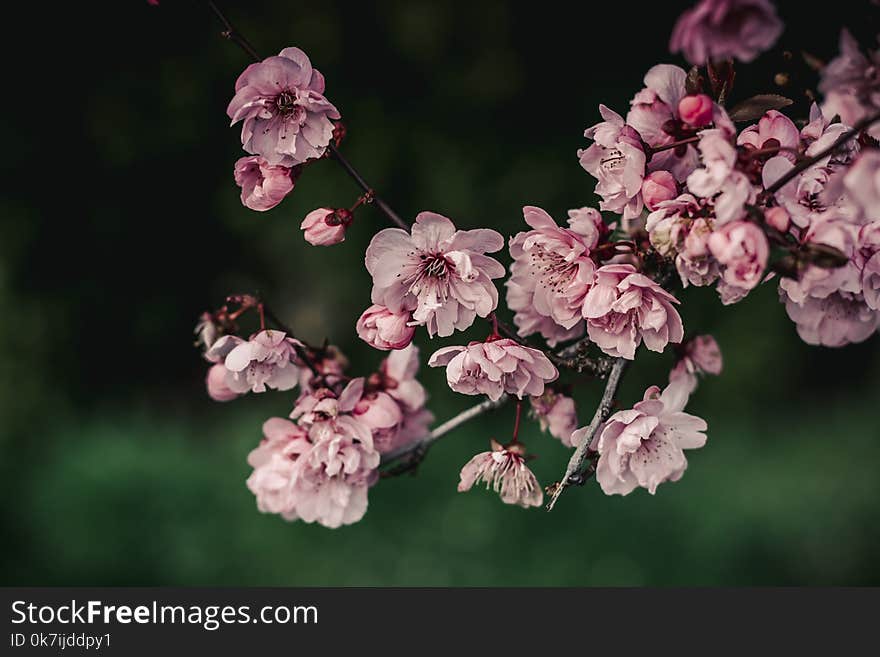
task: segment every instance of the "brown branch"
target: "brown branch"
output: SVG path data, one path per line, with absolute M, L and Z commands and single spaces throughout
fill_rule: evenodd
M 434 429 L 426 436 L 420 440 L 388 453 L 382 456 L 381 464 L 386 465 L 410 455 L 419 454 L 423 456 L 428 447 L 440 438 L 462 424 L 487 412 L 503 405 L 508 399 L 508 395 L 504 395 L 495 401 L 488 399 L 454 416 Z
M 847 142 L 874 123 L 880 120 L 880 114 L 876 114 L 858 122 L 848 131 L 844 133 L 830 145 L 815 155 L 807 159 L 800 162 L 766 189 L 766 194 L 773 195 L 802 172 L 811 166 L 832 154 Z
M 568 485 L 575 482 L 589 454 L 589 447 L 600 425 L 610 416 L 615 396 L 623 374 L 629 362 L 623 358 L 617 358 L 614 362 L 599 404 L 581 442 L 570 459 L 563 478 L 556 486 L 550 501 L 547 506 L 548 511 L 552 510 L 561 494 Z

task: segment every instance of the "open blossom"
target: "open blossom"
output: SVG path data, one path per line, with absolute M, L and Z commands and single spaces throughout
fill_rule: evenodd
M 722 289 L 722 300 L 726 303 L 734 298 L 738 300 L 761 282 L 766 268 L 769 255 L 769 244 L 763 230 L 754 223 L 746 221 L 737 221 L 723 225 L 708 236 L 708 245 L 711 253 L 722 266 L 721 277 L 726 287 L 736 289 L 730 290 Z
M 880 51 L 872 51 L 865 55 L 860 49 L 858 43 L 848 30 L 842 29 L 840 39 L 840 53 L 822 69 L 818 90 L 826 97 L 822 108 L 825 115 L 830 117 L 838 115 L 844 124 L 853 125 L 876 112 L 880 107 L 880 77 L 877 72 L 880 67 Z M 875 122 L 867 131 L 876 139 L 880 136 L 880 128 Z
M 704 286 L 714 283 L 720 275 L 720 269 L 717 260 L 712 256 L 708 244 L 708 240 L 712 233 L 712 225 L 704 218 L 698 218 L 691 223 L 675 261 L 676 269 L 685 288 L 689 285 Z
M 806 169 L 776 192 L 774 197 L 794 225 L 803 228 L 808 227 L 814 220 L 831 207 L 833 201 L 828 200 L 826 192 L 830 181 L 830 173 L 827 167 L 815 165 Z M 791 161 L 782 156 L 771 157 L 764 165 L 761 174 L 764 187 L 768 188 L 794 167 Z M 781 208 L 772 208 L 765 213 L 765 217 L 770 221 L 771 215 L 770 210 L 776 211 Z
M 344 242 L 347 228 L 354 221 L 352 212 L 344 208 L 335 209 L 327 208 L 320 208 L 307 214 L 300 227 L 307 242 L 315 246 L 328 246 Z
M 698 375 L 707 374 L 718 375 L 722 372 L 723 361 L 720 349 L 714 338 L 710 335 L 699 335 L 687 341 L 683 346 L 680 358 L 670 372 L 669 379 L 670 383 L 683 380 L 691 391 L 697 387 Z
M 405 311 L 396 313 L 391 312 L 387 307 L 375 304 L 365 311 L 357 321 L 356 330 L 359 337 L 374 348 L 385 351 L 404 348 L 411 343 L 415 332 L 415 326 L 410 326 L 411 314 Z
M 241 157 L 236 163 L 234 169 L 234 176 L 236 184 L 241 187 L 241 202 L 247 207 L 256 211 L 266 211 L 278 205 L 284 197 L 294 189 L 294 182 L 291 168 L 279 165 L 270 166 L 263 157 L 256 156 Z
M 586 296 L 582 313 L 587 322 L 588 335 L 593 342 L 608 355 L 634 360 L 636 347 L 642 342 L 652 351 L 662 352 L 669 342 L 678 343 L 683 339 L 683 329 L 681 319 L 674 306 L 678 301 L 654 281 L 639 272 L 630 264 L 611 264 L 598 268 L 595 283 Z
M 869 220 L 875 220 L 880 219 L 880 150 L 872 149 L 866 149 L 859 156 L 848 170 L 842 175 L 842 183 L 846 194 L 856 205 L 862 218 Z
M 732 58 L 745 62 L 750 62 L 773 45 L 784 28 L 770 0 L 701 0 L 697 5 L 682 14 L 676 23 L 670 41 L 670 51 L 683 53 L 688 62 L 698 66 L 705 65 L 708 60 L 721 60 Z
M 472 342 L 467 346 L 454 346 L 441 348 L 432 355 L 429 361 L 431 367 L 446 366 L 447 382 L 452 390 L 463 394 L 474 395 L 485 394 L 493 401 L 497 400 L 505 393 L 515 395 L 521 399 L 526 395 L 533 396 L 543 395 L 545 384 L 558 378 L 558 370 L 541 351 L 521 345 L 512 339 L 502 338 L 481 342 Z
M 291 485 L 299 456 L 311 448 L 306 431 L 289 420 L 275 417 L 268 420 L 263 424 L 264 438 L 258 447 L 251 451 L 247 460 L 253 471 L 247 480 L 247 486 L 256 497 L 258 508 L 261 512 L 279 514 L 289 520 L 295 520 L 297 516 L 295 510 L 296 499 Z
M 602 197 L 600 209 L 622 214 L 623 224 L 639 216 L 642 210 L 641 185 L 645 173 L 646 157 L 640 136 L 636 130 L 625 123 L 621 115 L 600 104 L 599 108 L 603 121 L 586 130 L 584 136 L 595 141 L 590 147 L 577 151 L 581 166 L 598 180 L 595 191 Z
M 503 277 L 505 271 L 500 262 L 484 254 L 500 250 L 504 244 L 503 238 L 497 231 L 486 229 L 459 231 L 449 219 L 431 212 L 423 212 L 418 215 L 410 233 L 398 228 L 384 229 L 374 236 L 366 252 L 366 267 L 373 279 L 372 303 L 384 306 L 394 313 L 411 311 L 414 324 L 426 326 L 429 335 L 449 336 L 456 330 L 464 330 L 472 324 L 476 316 L 485 317 L 497 307 L 498 293 L 491 279 Z
M 213 362 L 219 362 L 221 353 L 226 355 L 221 358 L 227 371 L 226 384 L 229 389 L 239 394 L 250 391 L 257 392 L 265 392 L 267 388 L 282 390 L 290 390 L 298 384 L 299 374 L 295 346 L 300 344 L 281 331 L 268 329 L 256 333 L 247 341 L 229 335 L 221 337 L 205 355 Z
M 644 78 L 645 88 L 639 91 L 631 101 L 631 107 L 626 117 L 626 122 L 648 146 L 656 149 L 680 140 L 690 134 L 683 131 L 685 119 L 678 113 L 686 94 L 686 72 L 680 67 L 667 64 L 658 64 L 649 69 Z M 647 171 L 669 171 L 679 183 L 684 181 L 698 164 L 697 151 L 688 143 L 675 148 L 654 151 L 647 163 Z M 710 99 L 708 110 L 708 123 L 712 121 L 713 105 Z
M 523 210 L 525 221 L 533 230 L 519 233 L 509 241 L 512 260 L 511 277 L 507 283 L 509 305 L 520 314 L 518 298 L 525 298 L 528 311 L 547 318 L 567 332 L 582 323 L 580 308 L 594 276 L 595 264 L 590 255 L 590 250 L 598 244 L 599 233 L 593 222 L 602 220 L 597 211 L 591 210 L 597 217 L 591 221 L 578 215 L 577 223 L 589 232 L 586 236 L 571 228 L 562 228 L 542 209 L 528 205 Z M 558 338 L 559 332 L 549 325 L 546 337 L 548 339 Z M 523 322 L 521 317 L 517 322 L 522 336 L 529 335 L 523 329 Z
M 406 348 L 392 352 L 382 362 L 379 374 L 384 391 L 399 404 L 402 414 L 401 420 L 394 430 L 380 435 L 374 434 L 377 449 L 381 452 L 392 451 L 425 437 L 429 432 L 429 427 L 434 419 L 433 414 L 424 407 L 427 397 L 426 391 L 416 377 L 419 367 L 419 352 L 417 347 L 411 344 Z
M 798 334 L 806 343 L 834 347 L 866 340 L 880 326 L 880 314 L 869 307 L 862 292 L 862 274 L 858 265 L 859 258 L 856 250 L 858 227 L 845 220 L 828 218 L 812 224 L 806 236 L 805 243 L 814 243 L 834 247 L 851 259 L 845 266 L 829 269 L 810 264 L 801 274 L 799 280 L 782 278 L 779 283 L 781 300 L 785 303 L 787 314 L 796 323 Z
M 714 128 L 701 131 L 698 146 L 702 159 L 702 167 L 695 170 L 687 179 L 687 186 L 691 193 L 704 198 L 714 197 L 714 209 L 716 222 L 721 223 L 742 218 L 745 212 L 745 204 L 755 200 L 756 190 L 745 175 L 735 169 L 737 158 L 736 150 L 730 141 L 730 134 L 725 128 Z
M 786 116 L 776 110 L 770 110 L 764 114 L 757 124 L 749 126 L 742 130 L 737 139 L 737 144 L 755 150 L 774 148 L 781 148 L 779 154 L 792 162 L 796 161 L 797 149 L 800 143 L 800 132 L 793 122 Z
M 538 420 L 542 431 L 548 432 L 565 446 L 570 447 L 574 446 L 571 440 L 571 434 L 577 427 L 578 422 L 574 400 L 569 396 L 547 388 L 543 395 L 530 397 L 530 401 L 533 414 Z
M 506 448 L 492 440 L 492 450 L 475 455 L 461 470 L 458 492 L 468 491 L 476 484 L 485 482 L 487 488 L 491 488 L 500 495 L 502 501 L 507 504 L 515 504 L 525 508 L 532 506 L 540 506 L 543 500 L 543 491 L 535 476 L 526 464 L 522 448 L 518 445 L 511 445 Z
M 325 85 L 323 76 L 313 68 L 309 59 L 301 49 L 292 47 L 282 50 L 280 54 L 250 65 L 239 77 L 235 86 L 236 93 L 226 110 L 233 124 L 243 121 L 241 139 L 244 150 L 251 154 L 262 156 L 269 165 L 281 165 L 289 167 L 323 156 L 332 138 L 334 125 L 331 120 L 340 118 L 338 111 L 323 95 Z
M 609 418 L 599 436 L 596 448 L 599 454 L 596 477 L 604 493 L 626 495 L 638 487 L 644 487 L 653 495 L 661 483 L 679 480 L 688 466 L 683 450 L 699 448 L 705 445 L 707 424 L 702 418 L 683 412 L 690 391 L 685 383 L 678 381 L 670 384 L 661 392 L 658 386 L 651 386 L 645 393 L 643 401 L 636 403 L 632 409 L 617 412 Z

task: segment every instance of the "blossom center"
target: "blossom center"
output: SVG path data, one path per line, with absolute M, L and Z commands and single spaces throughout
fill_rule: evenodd
M 297 104 L 297 97 L 295 93 L 285 90 L 278 95 L 275 100 L 275 106 L 278 113 L 285 117 L 291 117 L 297 120 L 301 118 L 305 111 L 303 107 Z

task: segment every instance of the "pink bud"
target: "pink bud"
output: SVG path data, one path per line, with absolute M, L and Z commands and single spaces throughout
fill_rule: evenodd
M 353 220 L 353 214 L 348 209 L 339 209 L 321 208 L 308 213 L 301 225 L 306 241 L 315 246 L 327 246 L 336 244 L 344 241 L 346 230 Z
M 359 337 L 373 347 L 382 350 L 403 349 L 412 341 L 415 331 L 415 326 L 408 326 L 412 316 L 409 312 L 393 313 L 385 306 L 374 304 L 363 313 L 357 322 L 356 329 Z
M 766 209 L 764 214 L 766 223 L 770 226 L 783 233 L 787 232 L 790 224 L 790 217 L 787 211 L 783 208 L 778 206 Z
M 644 202 L 648 209 L 652 211 L 656 210 L 659 203 L 678 197 L 678 189 L 676 181 L 672 174 L 667 171 L 661 170 L 653 172 L 646 176 L 642 184 L 642 193 Z
M 236 398 L 238 394 L 229 388 L 226 382 L 228 371 L 224 365 L 219 363 L 212 366 L 209 370 L 206 379 L 206 383 L 208 394 L 213 400 L 221 402 L 229 401 Z
M 712 122 L 713 112 L 713 103 L 710 97 L 703 94 L 684 96 L 680 101 L 678 107 L 679 117 L 686 123 L 693 127 L 704 127 Z

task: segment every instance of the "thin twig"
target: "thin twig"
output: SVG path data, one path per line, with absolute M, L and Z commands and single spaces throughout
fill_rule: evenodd
M 587 429 L 584 434 L 583 439 L 570 459 L 563 478 L 557 485 L 550 501 L 547 506 L 548 511 L 552 510 L 562 492 L 570 484 L 570 479 L 578 474 L 586 461 L 589 451 L 589 447 L 598 428 L 609 416 L 613 407 L 614 399 L 623 374 L 629 362 L 623 358 L 616 358 L 610 373 L 601 400 Z
M 508 395 L 503 395 L 497 400 L 486 400 L 454 416 L 434 429 L 422 439 L 382 456 L 382 464 L 386 465 L 413 453 L 421 451 L 422 453 L 437 440 L 462 424 L 502 405 L 507 401 Z
M 243 49 L 256 63 L 262 59 L 250 43 L 234 26 L 212 0 L 207 3 L 211 9 L 224 26 L 224 31 L 220 34 Z
M 815 155 L 802 161 L 796 165 L 766 189 L 766 194 L 773 195 L 802 172 L 811 166 L 832 154 L 847 142 L 874 123 L 880 120 L 880 113 L 866 118 L 858 122 L 848 131 L 844 133 L 830 145 Z

